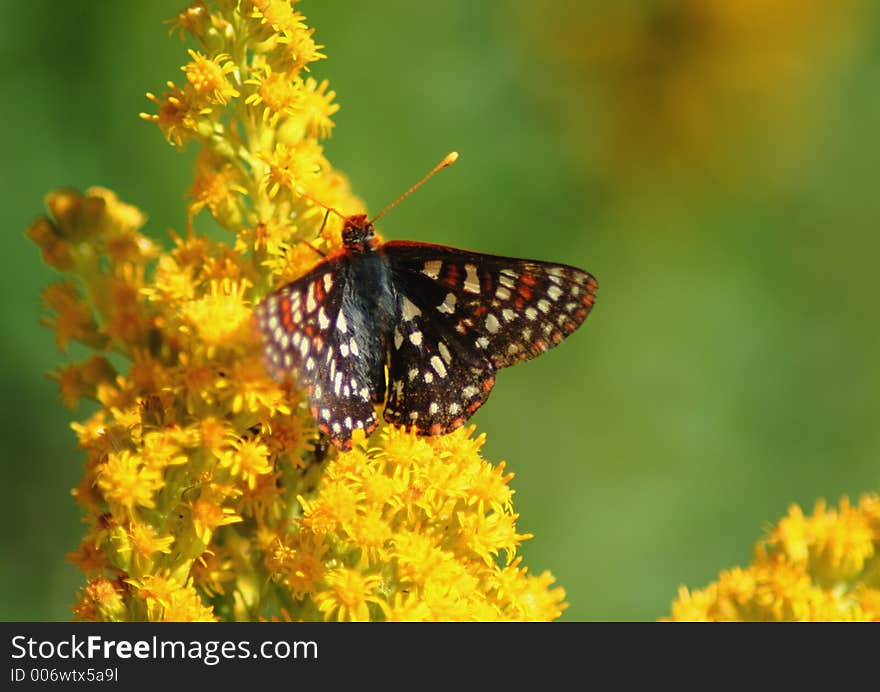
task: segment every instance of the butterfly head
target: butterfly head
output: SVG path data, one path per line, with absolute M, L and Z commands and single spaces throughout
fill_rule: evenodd
M 366 214 L 355 214 L 345 218 L 342 234 L 343 245 L 348 249 L 362 252 L 373 248 L 379 243 L 375 236 L 375 230 L 373 225 L 369 222 Z

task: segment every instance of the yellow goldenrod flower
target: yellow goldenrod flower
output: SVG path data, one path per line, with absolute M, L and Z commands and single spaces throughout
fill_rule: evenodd
M 239 93 L 232 85 L 227 77 L 228 74 L 236 72 L 237 68 L 230 55 L 223 53 L 218 54 L 211 58 L 189 48 L 188 52 L 192 60 L 181 68 L 184 72 L 188 81 L 192 85 L 194 92 L 206 102 L 223 105 L 227 104 L 228 99 L 238 97 Z
M 880 524 L 877 520 L 878 496 L 865 496 L 855 508 L 843 497 L 837 510 L 829 509 L 823 501 L 817 502 L 812 515 L 806 517 L 799 506 L 791 505 L 787 516 L 780 520 L 756 546 L 754 563 L 745 568 L 735 568 L 721 573 L 717 582 L 702 590 L 692 591 L 682 586 L 672 608 L 671 619 L 681 621 L 793 621 L 880 620 L 880 602 L 876 595 L 880 562 L 877 557 L 877 547 L 880 543 Z
M 147 573 L 154 568 L 154 554 L 161 553 L 169 554 L 175 539 L 173 536 L 157 536 L 153 527 L 148 524 L 133 522 L 125 533 L 124 550 L 131 553 L 131 561 L 130 574 L 141 575 Z
M 308 272 L 321 257 L 341 247 L 341 222 L 309 198 L 354 214 L 366 208 L 325 158 L 321 141 L 330 134 L 338 107 L 328 82 L 307 76 L 308 64 L 323 57 L 304 18 L 289 0 L 247 0 L 212 3 L 199 0 L 179 13 L 171 30 L 191 36 L 199 45 L 187 54 L 182 87 L 169 82 L 163 96 L 148 95 L 158 112 L 144 115 L 175 146 L 195 142 L 200 148 L 187 206 L 189 224 L 167 251 L 141 233 L 147 215 L 102 188 L 57 191 L 46 197 L 50 218 L 38 219 L 27 231 L 47 262 L 66 276 L 45 291 L 46 320 L 63 352 L 74 340 L 94 352 L 81 362 L 60 366 L 55 374 L 64 404 L 72 408 L 83 398 L 95 399 L 101 408 L 72 426 L 85 457 L 83 478 L 72 492 L 89 529 L 69 558 L 87 577 L 72 610 L 82 620 L 209 621 L 219 619 L 351 620 L 551 620 L 565 609 L 564 594 L 548 573 L 532 578 L 515 552 L 530 535 L 517 532 L 510 472 L 481 458 L 482 437 L 463 427 L 448 437 L 424 439 L 387 425 L 368 439 L 360 432 L 351 452 L 324 451 L 297 383 L 278 384 L 265 373 L 252 308 L 271 290 Z M 196 232 L 195 216 L 205 211 L 227 236 L 210 238 Z M 836 552 L 829 532 L 827 561 L 844 571 L 854 566 Z M 878 598 L 865 590 L 864 603 Z
M 329 83 L 326 79 L 319 83 L 314 79 L 310 77 L 305 82 L 301 108 L 306 115 L 309 134 L 314 137 L 323 138 L 329 137 L 334 124 L 330 118 L 339 110 L 339 105 L 332 102 L 336 95 L 335 91 L 328 90 Z
M 197 106 L 195 102 L 195 95 L 177 86 L 170 80 L 167 84 L 168 89 L 161 98 L 149 92 L 146 97 L 158 107 L 158 114 L 139 113 L 142 119 L 155 122 L 166 137 L 168 143 L 180 148 L 197 133 L 200 119 L 210 113 L 210 109 Z
M 56 342 L 59 350 L 66 351 L 68 344 L 75 340 L 98 348 L 102 347 L 105 340 L 99 333 L 92 309 L 86 304 L 77 287 L 71 282 L 59 282 L 48 287 L 43 294 L 44 303 L 48 309 L 54 312 L 54 318 L 42 320 L 43 324 L 56 332 Z
M 232 475 L 243 479 L 248 487 L 253 490 L 259 476 L 271 473 L 272 467 L 269 462 L 269 450 L 265 445 L 252 440 L 242 439 L 236 443 L 232 449 L 222 453 L 220 457 L 220 465 L 229 469 Z
M 260 189 L 273 199 L 281 190 L 293 191 L 301 187 L 307 187 L 312 178 L 318 175 L 323 166 L 323 157 L 321 145 L 312 140 L 305 140 L 296 144 L 279 143 L 271 153 L 261 152 L 257 155 L 266 165 L 268 169 L 264 176 L 260 181 Z
M 353 569 L 338 568 L 325 575 L 325 582 L 328 588 L 317 593 L 314 598 L 319 609 L 324 615 L 324 619 L 353 622 L 371 620 L 369 604 L 381 607 L 385 604 L 374 592 L 383 579 L 378 575 L 365 575 Z
M 207 293 L 200 298 L 190 301 L 181 307 L 181 315 L 188 324 L 184 328 L 194 333 L 200 343 L 208 347 L 208 353 L 212 355 L 216 347 L 231 347 L 248 338 L 251 315 L 249 301 L 246 297 L 249 284 L 246 280 L 237 283 L 227 279 L 220 281 L 211 281 Z
M 256 73 L 254 77 L 245 81 L 245 83 L 256 87 L 254 92 L 245 98 L 245 103 L 254 107 L 263 106 L 261 118 L 270 126 L 275 127 L 282 117 L 294 115 L 301 106 L 304 95 L 304 90 L 302 85 L 293 80 L 285 73 L 273 73 L 270 65 L 265 65 L 261 72 Z
M 210 608 L 203 604 L 191 583 L 183 584 L 173 577 L 158 575 L 148 575 L 141 579 L 129 579 L 125 581 L 134 589 L 136 598 L 141 602 L 142 618 L 151 621 L 179 622 L 212 621 L 216 620 Z
M 237 229 L 241 222 L 242 213 L 239 200 L 241 195 L 246 194 L 246 188 L 239 183 L 240 173 L 235 167 L 216 155 L 206 151 L 200 155 L 197 167 L 198 171 L 189 190 L 190 203 L 188 209 L 190 220 L 206 207 L 215 219 L 224 227 L 231 230 Z
M 102 465 L 98 474 L 98 486 L 106 499 L 112 505 L 118 505 L 131 515 L 137 507 L 155 508 L 154 493 L 163 486 L 162 474 L 158 471 L 144 466 L 140 458 L 127 450 L 116 454 L 110 454 Z
M 74 608 L 74 618 L 78 620 L 93 621 L 120 621 L 125 619 L 125 604 L 121 590 L 118 585 L 106 578 L 100 577 L 90 582 L 79 596 L 77 604 Z
M 75 409 L 81 398 L 96 398 L 97 385 L 107 382 L 111 382 L 115 379 L 116 373 L 112 365 L 104 357 L 94 356 L 84 362 L 60 368 L 58 372 L 49 376 L 58 382 L 62 402 L 71 410 Z

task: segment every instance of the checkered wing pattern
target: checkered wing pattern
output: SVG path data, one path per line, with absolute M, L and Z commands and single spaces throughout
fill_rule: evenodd
M 274 378 L 280 381 L 292 378 L 296 386 L 307 387 L 310 408 L 320 430 L 327 435 L 341 448 L 350 448 L 353 429 L 363 429 L 369 434 L 378 424 L 371 400 L 384 394 L 384 373 L 379 387 L 371 384 L 374 378 L 362 353 L 368 348 L 369 334 L 356 334 L 344 307 L 343 297 L 346 289 L 336 270 L 337 264 L 327 260 L 306 276 L 283 287 L 266 298 L 255 309 L 257 323 L 263 335 L 266 368 Z
M 426 303 L 421 307 L 414 302 L 421 296 L 399 295 L 398 318 L 391 337 L 388 376 L 389 394 L 384 416 L 390 422 L 411 427 L 421 434 L 434 435 L 447 433 L 459 427 L 485 402 L 495 382 L 494 367 L 484 354 L 474 349 L 442 320 L 434 319 Z

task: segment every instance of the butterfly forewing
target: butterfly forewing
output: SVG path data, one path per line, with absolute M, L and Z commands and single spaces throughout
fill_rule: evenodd
M 292 377 L 295 385 L 308 388 L 310 408 L 320 430 L 329 436 L 339 447 L 350 447 L 353 429 L 364 429 L 368 434 L 375 428 L 377 421 L 371 402 L 373 393 L 368 372 L 343 307 L 344 282 L 331 263 L 325 262 L 306 276 L 285 286 L 267 297 L 256 309 L 256 321 L 263 335 L 264 357 L 267 369 L 274 378 L 281 381 Z
M 390 241 L 381 248 L 389 259 L 398 289 L 426 310 L 429 320 L 440 324 L 457 336 L 462 349 L 471 352 L 474 361 L 480 353 L 496 370 L 534 357 L 558 344 L 581 324 L 592 308 L 597 284 L 591 274 L 571 266 L 468 252 L 429 244 Z

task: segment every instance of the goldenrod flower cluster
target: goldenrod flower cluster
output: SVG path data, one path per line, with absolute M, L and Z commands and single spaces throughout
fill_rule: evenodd
M 681 586 L 678 599 L 672 605 L 672 620 L 681 621 L 880 621 L 880 495 L 867 495 L 854 507 L 844 498 L 837 509 L 829 509 L 823 501 L 817 503 L 811 516 L 805 516 L 800 507 L 792 504 L 787 516 L 780 520 L 756 546 L 754 562 L 744 569 L 736 568 L 721 573 L 718 581 L 701 590 L 691 591 Z
M 220 0 L 213 6 L 197 1 L 178 14 L 174 29 L 195 40 L 178 82 L 168 82 L 163 94 L 147 94 L 156 111 L 141 117 L 155 123 L 173 146 L 198 145 L 197 169 L 188 196 L 188 227 L 166 251 L 141 232 L 146 216 L 105 189 L 61 190 L 47 196 L 48 214 L 27 231 L 47 262 L 66 276 L 45 291 L 46 320 L 63 352 L 76 341 L 93 354 L 54 372 L 64 403 L 72 409 L 83 399 L 98 401 L 97 411 L 73 427 L 86 457 L 84 476 L 74 492 L 89 529 L 71 558 L 87 579 L 73 608 L 77 620 L 149 620 L 552 620 L 565 609 L 564 594 L 548 573 L 531 576 L 515 552 L 528 535 L 517 532 L 509 473 L 479 456 L 483 438 L 470 427 L 445 437 L 422 439 L 387 425 L 346 454 L 316 444 L 316 430 L 295 383 L 280 386 L 266 375 L 261 363 L 259 338 L 252 326 L 252 309 L 267 292 L 306 273 L 324 253 L 340 246 L 341 224 L 310 199 L 355 214 L 364 208 L 325 157 L 321 142 L 331 133 L 336 94 L 310 74 L 309 66 L 324 56 L 304 18 L 288 0 Z M 196 232 L 195 217 L 203 211 L 229 234 L 224 242 Z

